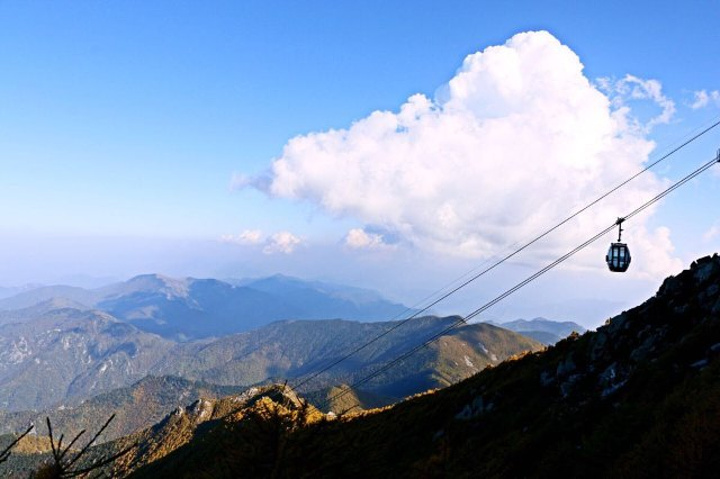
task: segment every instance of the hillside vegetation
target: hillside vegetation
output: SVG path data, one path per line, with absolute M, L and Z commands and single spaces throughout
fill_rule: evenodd
M 273 379 L 298 378 L 316 371 L 393 326 L 392 322 L 364 323 L 340 320 L 278 322 L 256 330 L 212 340 L 179 343 L 140 330 L 101 311 L 63 308 L 46 311 L 34 319 L 0 326 L 0 408 L 10 411 L 36 410 L 77 405 L 80 401 L 117 388 L 127 387 L 147 376 L 174 376 L 226 386 L 249 386 Z M 397 399 L 428 388 L 448 385 L 521 351 L 541 348 L 540 344 L 521 335 L 488 325 L 465 325 L 444 336 L 442 340 L 413 358 L 406 368 L 392 371 L 367 385 L 368 390 Z M 322 375 L 308 385 L 305 391 L 352 382 L 366 372 L 446 327 L 454 318 L 423 317 L 414 319 L 346 362 Z

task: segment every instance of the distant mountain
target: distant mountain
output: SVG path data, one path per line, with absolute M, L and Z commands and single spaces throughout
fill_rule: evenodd
M 11 297 L 32 289 L 36 289 L 42 286 L 38 284 L 25 284 L 27 285 L 20 286 L 4 287 L 0 286 L 0 300 L 6 298 Z
M 531 320 L 520 319 L 513 321 L 497 324 L 501 327 L 513 331 L 518 332 L 524 335 L 532 338 L 544 344 L 554 344 L 574 332 L 581 334 L 587 330 L 584 327 L 576 323 L 569 321 L 559 322 L 546 319 L 541 317 L 538 317 Z
M 141 330 L 102 311 L 67 308 L 46 310 L 55 300 L 26 309 L 8 312 L 15 315 L 15 321 L 0 326 L 0 408 L 12 411 L 49 408 L 59 403 L 69 405 L 104 392 L 132 384 L 149 374 L 160 376 L 170 375 L 227 386 L 247 386 L 273 378 L 297 378 L 315 372 L 392 327 L 394 323 L 363 323 L 343 320 L 295 321 L 277 322 L 258 329 L 211 340 L 178 343 Z M 479 324 L 460 327 L 447 334 L 442 341 L 424 350 L 407 365 L 366 384 L 365 388 L 373 393 L 398 398 L 430 388 L 448 385 L 520 351 L 540 348 L 539 344 L 515 333 L 492 326 Z M 456 318 L 425 317 L 414 319 L 366 348 L 347 361 L 320 376 L 306 386 L 318 389 L 353 380 L 451 324 Z
M 4 310 L 0 310 L 0 324 L 30 322 L 51 312 L 57 312 L 64 309 L 71 309 L 81 311 L 86 311 L 91 309 L 82 304 L 72 300 L 59 297 L 52 298 L 22 309 Z
M 294 319 L 348 319 L 364 321 L 375 321 L 390 320 L 400 315 L 410 316 L 414 311 L 409 310 L 403 305 L 387 301 L 378 292 L 366 289 L 315 281 L 306 281 L 282 275 L 277 275 L 262 279 L 238 281 L 237 284 L 280 297 L 300 312 Z
M 63 299 L 68 300 L 88 306 L 93 306 L 99 297 L 95 292 L 78 287 L 59 285 L 53 286 L 43 286 L 25 291 L 9 297 L 0 300 L 0 310 L 14 310 L 28 308 L 36 305 L 40 303 L 56 299 Z
M 155 333 L 167 338 L 183 340 L 221 336 L 253 329 L 279 319 L 294 317 L 295 310 L 284 302 L 283 298 L 245 287 L 238 287 L 216 280 L 198 280 L 194 279 L 174 280 L 154 275 L 137 277 L 110 290 L 95 306 L 145 331 Z
M 281 388 L 253 392 L 241 398 L 201 403 L 170 416 L 153 428 L 95 449 L 106 454 L 140 440 L 140 447 L 107 471 L 111 477 L 256 477 L 630 477 L 716 477 L 720 459 L 720 256 L 695 261 L 690 269 L 665 281 L 654 298 L 613 318 L 594 332 L 570 337 L 541 352 L 527 355 L 485 370 L 449 388 L 416 397 L 386 409 L 336 419 L 318 413 Z
M 412 313 L 405 306 L 385 300 L 376 292 L 336 285 L 307 281 L 281 276 L 230 283 L 212 279 L 175 279 L 155 274 L 136 276 L 128 281 L 92 290 L 66 286 L 46 286 L 0 300 L 0 310 L 14 310 L 31 307 L 47 301 L 67 300 L 74 304 L 102 310 L 147 332 L 158 334 L 166 338 L 183 341 L 202 338 L 215 337 L 251 330 L 278 320 L 295 319 L 316 319 L 387 320 Z

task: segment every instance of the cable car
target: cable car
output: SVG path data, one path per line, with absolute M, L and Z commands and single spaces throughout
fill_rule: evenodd
M 621 225 L 625 218 L 618 218 L 617 223 L 616 223 L 619 227 L 618 240 L 610 245 L 606 258 L 606 262 L 611 272 L 626 272 L 631 262 L 631 257 L 629 249 L 626 244 L 621 242 L 621 235 L 623 230 Z

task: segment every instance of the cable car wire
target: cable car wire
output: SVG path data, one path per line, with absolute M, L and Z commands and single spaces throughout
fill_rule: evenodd
M 469 320 L 474 318 L 565 261 L 617 227 L 617 221 L 613 223 L 581 244 L 535 273 L 477 309 L 453 323 L 439 332 L 433 335 L 425 341 L 385 364 L 377 370 L 352 383 L 340 392 L 324 400 L 321 404 L 326 405 L 348 393 L 353 389 L 369 381 L 398 364 L 462 324 L 466 324 Z M 682 186 L 716 164 L 720 162 L 720 149 L 717 156 L 698 168 L 622 218 L 626 220 L 637 215 L 661 199 Z
M 639 171 L 555 225 L 505 256 L 444 294 L 410 316 L 398 322 L 386 330 L 320 369 L 298 382 L 293 388 L 298 389 L 332 368 L 348 359 L 404 325 L 454 294 L 539 241 L 589 209 L 638 177 L 667 159 L 685 147 L 720 125 L 720 119 L 688 139 Z

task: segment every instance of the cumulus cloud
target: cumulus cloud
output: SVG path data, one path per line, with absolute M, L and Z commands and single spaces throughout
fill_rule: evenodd
M 269 255 L 278 253 L 289 254 L 294 252 L 297 247 L 303 243 L 301 238 L 287 231 L 281 231 L 267 237 L 259 230 L 246 230 L 237 235 L 222 235 L 219 242 L 245 246 L 253 246 L 262 247 L 262 253 Z
M 712 103 L 720 108 L 720 91 L 718 90 L 711 91 L 709 92 L 705 90 L 694 91 L 694 99 L 690 106 L 691 108 L 696 110 L 706 107 Z
M 353 249 L 376 249 L 389 246 L 383 241 L 383 236 L 376 233 L 367 232 L 363 229 L 360 228 L 350 229 L 345 238 L 345 245 Z
M 237 235 L 221 235 L 220 241 L 224 243 L 229 243 L 243 245 L 257 245 L 263 241 L 263 233 L 259 230 L 246 230 Z
M 219 240 L 224 243 L 246 246 L 262 246 L 262 252 L 269 255 L 277 253 L 290 254 L 295 251 L 296 248 L 304 242 L 301 238 L 287 231 L 278 232 L 267 237 L 259 230 L 246 230 L 237 235 L 222 235 Z
M 670 121 L 676 107 L 662 92 L 660 82 L 628 76 L 619 81 L 603 80 L 606 94 L 583 75 L 583 66 L 576 54 L 546 31 L 517 34 L 505 43 L 467 56 L 453 78 L 432 99 L 420 94 L 413 95 L 396 112 L 376 111 L 346 128 L 306 134 L 289 140 L 280 156 L 273 161 L 269 178 L 261 189 L 272 196 L 311 201 L 333 216 L 354 218 L 365 224 L 375 225 L 420 248 L 464 256 L 488 257 L 517 242 L 527 240 L 641 169 L 655 145 L 645 137 L 651 126 Z M 645 174 L 603 203 L 534 249 L 548 255 L 566 251 L 661 190 L 664 183 L 652 174 Z M 626 224 L 626 240 L 637 240 L 655 269 L 676 269 L 668 230 L 648 231 L 644 224 L 646 215 Z M 633 116 L 631 106 L 643 102 L 662 111 L 643 123 Z M 362 230 L 353 230 L 345 242 L 368 246 L 381 240 Z M 594 265 L 603 254 L 595 250 L 592 259 Z
M 277 254 L 275 253 L 291 254 L 298 246 L 302 244 L 302 239 L 287 231 L 283 231 L 272 235 L 267 241 L 263 251 L 264 254 Z

